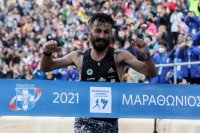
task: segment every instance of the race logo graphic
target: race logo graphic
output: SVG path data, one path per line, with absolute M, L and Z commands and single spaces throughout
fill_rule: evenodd
M 15 87 L 16 92 L 16 96 L 12 98 L 12 100 L 10 102 L 9 107 L 11 110 L 16 111 L 22 110 L 26 111 L 31 109 L 34 108 L 35 104 L 40 98 L 42 94 L 42 93 L 41 89 L 33 87 L 35 86 L 31 84 L 32 85 L 26 84 L 19 84 L 21 85 L 17 85 L 16 89 Z
M 88 69 L 87 71 L 87 75 L 92 75 L 93 74 L 93 70 L 92 69 Z
M 90 87 L 90 112 L 93 113 L 111 113 L 112 100 L 110 99 L 112 99 L 111 94 L 111 88 L 109 87 Z

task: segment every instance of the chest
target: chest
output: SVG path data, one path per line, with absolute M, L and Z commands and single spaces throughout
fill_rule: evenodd
M 119 82 L 119 80 L 117 70 L 115 64 L 114 58 L 104 58 L 103 60 L 99 61 L 92 60 L 91 58 L 88 58 L 83 60 L 81 76 L 81 80 L 84 81 L 93 81 L 110 82 Z

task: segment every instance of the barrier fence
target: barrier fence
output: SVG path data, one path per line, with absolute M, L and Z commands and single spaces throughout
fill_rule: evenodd
M 157 84 L 112 83 L 100 82 L 76 82 L 58 81 L 36 80 L 3 79 L 0 79 L 0 116 L 50 116 L 57 117 L 55 116 L 68 117 L 96 117 L 119 118 L 158 118 L 162 119 L 166 118 L 183 119 L 200 119 L 200 85 L 179 85 Z
M 173 78 L 174 80 L 174 84 L 177 84 L 177 67 L 185 65 L 189 65 L 187 66 L 190 67 L 190 65 L 200 65 L 200 61 L 192 62 L 186 62 L 178 63 L 177 60 L 176 58 L 174 61 L 174 63 L 162 64 L 156 64 L 156 67 L 174 67 L 173 71 L 174 70 Z

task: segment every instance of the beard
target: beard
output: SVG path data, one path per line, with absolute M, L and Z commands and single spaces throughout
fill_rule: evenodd
M 110 42 L 110 37 L 106 38 L 94 38 L 91 34 L 91 41 L 93 48 L 97 51 L 102 52 L 103 51 L 109 46 Z M 98 44 L 101 43 L 103 44 Z

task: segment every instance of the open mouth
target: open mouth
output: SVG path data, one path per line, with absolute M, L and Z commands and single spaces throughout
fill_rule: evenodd
M 106 43 L 102 42 L 104 41 L 99 41 L 101 42 L 96 42 L 97 44 L 101 44 L 101 45 Z

